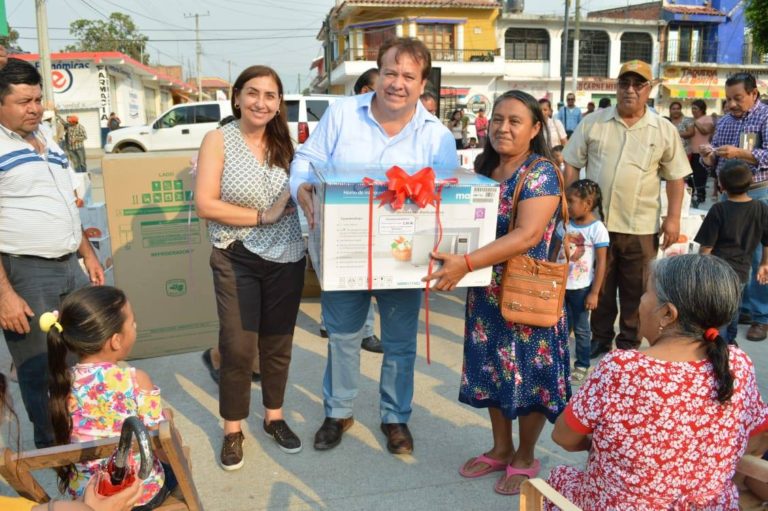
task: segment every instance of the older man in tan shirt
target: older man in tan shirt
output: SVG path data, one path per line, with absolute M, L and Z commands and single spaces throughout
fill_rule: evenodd
M 670 122 L 646 107 L 654 76 L 648 63 L 636 60 L 625 63 L 620 69 L 617 87 L 617 106 L 595 112 L 581 122 L 562 153 L 566 163 L 566 180 L 570 183 L 577 179 L 580 168 L 586 168 L 586 177 L 598 182 L 603 194 L 605 216 L 603 220 L 611 234 L 606 273 L 596 310 L 592 313 L 592 357 L 610 350 L 615 335 L 614 324 L 619 311 L 616 300 L 618 290 L 620 306 L 620 330 L 616 340 L 617 347 L 623 349 L 637 348 L 640 343 L 637 330 L 639 304 L 647 279 L 649 262 L 655 258 L 659 247 L 660 187 L 661 178 L 667 180 L 668 214 L 661 227 L 664 248 L 677 241 L 680 229 L 680 217 L 684 188 L 683 178 L 692 171 L 676 129 Z

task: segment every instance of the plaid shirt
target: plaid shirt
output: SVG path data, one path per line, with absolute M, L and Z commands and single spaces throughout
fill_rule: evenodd
M 68 125 L 66 129 L 66 141 L 70 149 L 79 149 L 83 147 L 83 142 L 87 139 L 87 135 L 85 129 L 81 124 L 78 123 L 73 125 Z
M 752 152 L 757 161 L 756 165 L 748 164 L 753 173 L 755 183 L 768 181 L 768 106 L 758 101 L 742 118 L 736 118 L 729 114 L 719 119 L 711 144 L 715 148 L 725 145 L 740 147 L 739 142 L 741 133 L 759 133 L 760 147 L 755 147 Z M 728 159 L 716 157 L 716 171 L 719 175 L 720 170 Z

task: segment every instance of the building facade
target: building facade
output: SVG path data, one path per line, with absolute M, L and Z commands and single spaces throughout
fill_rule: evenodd
M 86 148 L 100 148 L 104 144 L 109 116 L 114 111 L 122 121 L 122 126 L 142 125 L 153 121 L 162 111 L 196 93 L 194 87 L 145 65 L 119 52 L 74 52 L 74 53 L 51 53 L 53 97 L 56 111 L 63 118 L 71 114 L 76 114 L 88 133 Z M 12 57 L 28 61 L 40 69 L 39 54 L 19 54 Z

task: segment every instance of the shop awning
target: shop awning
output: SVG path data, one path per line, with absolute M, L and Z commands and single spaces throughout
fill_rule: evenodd
M 718 85 L 665 85 L 664 88 L 668 91 L 670 98 L 681 98 L 704 99 L 725 99 L 725 93 L 723 87 Z

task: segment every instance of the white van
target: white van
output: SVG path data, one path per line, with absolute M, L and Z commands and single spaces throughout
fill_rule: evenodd
M 206 102 L 178 104 L 166 111 L 150 126 L 138 126 L 122 128 L 109 133 L 104 149 L 107 153 L 195 149 L 199 148 L 206 133 L 218 127 L 221 120 L 232 115 L 230 101 L 210 101 Z M 285 98 L 290 136 L 296 146 L 304 143 L 330 105 L 343 96 L 325 95 L 305 96 L 289 93 Z
M 106 153 L 198 149 L 206 133 L 216 128 L 221 120 L 232 114 L 230 101 L 209 101 L 207 102 L 185 103 L 176 105 L 162 114 L 149 126 L 135 126 L 123 128 L 109 132 L 104 149 Z

